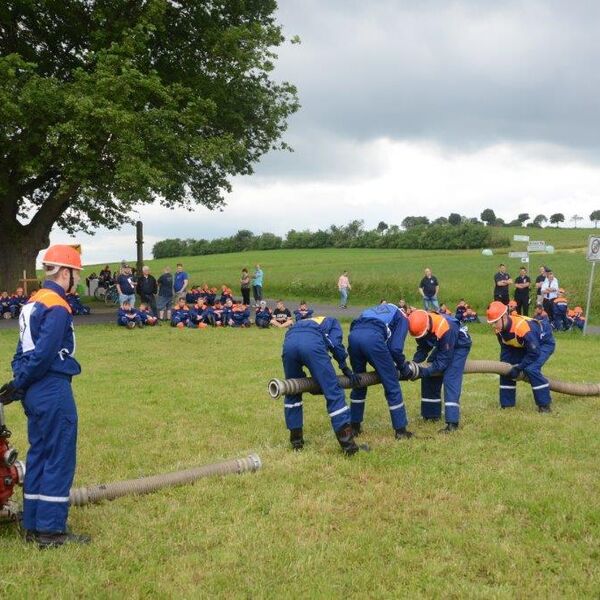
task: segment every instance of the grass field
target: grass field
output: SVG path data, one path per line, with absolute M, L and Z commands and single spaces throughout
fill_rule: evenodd
M 501 412 L 497 406 L 497 376 L 468 376 L 464 385 L 462 430 L 451 436 L 438 436 L 437 427 L 419 421 L 419 384 L 404 384 L 411 426 L 418 437 L 407 442 L 395 442 L 381 390 L 370 388 L 364 438 L 374 450 L 346 460 L 339 452 L 320 397 L 305 396 L 306 450 L 298 455 L 289 451 L 281 404 L 267 398 L 266 380 L 279 375 L 282 332 L 273 330 L 176 330 L 169 328 L 126 331 L 110 325 L 78 328 L 78 356 L 85 370 L 74 384 L 80 416 L 77 486 L 157 473 L 258 452 L 265 466 L 258 473 L 199 481 L 194 485 L 71 511 L 71 526 L 94 536 L 92 546 L 41 552 L 21 542 L 11 527 L 1 529 L 0 594 L 3 598 L 91 597 L 96 598 L 402 598 L 597 598 L 600 594 L 600 479 L 600 399 L 555 395 L 553 415 L 535 413 L 530 390 L 520 384 L 517 409 Z M 599 380 L 598 340 L 573 333 L 561 336 L 546 373 L 572 381 Z M 474 326 L 472 358 L 497 358 L 497 343 L 486 327 Z M 12 404 L 6 411 L 15 447 L 26 453 L 25 423 L 20 406 Z M 0 331 L 0 381 L 7 380 L 16 331 Z
M 463 297 L 482 313 L 491 299 L 493 280 L 499 262 L 505 262 L 511 275 L 516 278 L 521 263 L 519 259 L 508 259 L 509 249 L 496 250 L 493 257 L 482 256 L 479 250 L 457 251 L 389 250 L 362 249 L 321 249 L 317 250 L 278 250 L 167 259 L 148 261 L 155 274 L 160 274 L 166 264 L 174 268 L 176 263 L 181 261 L 190 275 L 191 283 L 217 285 L 227 283 L 238 293 L 239 272 L 244 265 L 252 271 L 255 263 L 260 263 L 265 273 L 265 295 L 270 298 L 282 297 L 293 303 L 301 299 L 335 301 L 337 297 L 337 279 L 342 270 L 349 269 L 352 283 L 351 303 L 362 304 L 377 302 L 382 298 L 396 302 L 401 296 L 413 303 L 421 303 L 417 289 L 425 267 L 430 266 L 441 283 L 440 299 L 453 307 Z M 530 271 L 534 280 L 540 265 L 547 264 L 552 267 L 561 284 L 567 291 L 571 305 L 585 305 L 591 264 L 584 260 L 588 237 L 594 230 L 556 229 L 531 230 L 506 228 L 498 231 L 511 237 L 515 233 L 528 234 L 533 239 L 542 239 L 555 245 L 557 249 L 556 254 L 531 254 Z M 597 323 L 600 316 L 600 302 L 596 301 L 591 309 L 592 317 Z M 514 243 L 511 250 L 524 249 L 524 244 Z M 100 269 L 99 265 L 89 267 L 89 272 Z M 600 281 L 600 275 L 596 273 L 596 282 Z

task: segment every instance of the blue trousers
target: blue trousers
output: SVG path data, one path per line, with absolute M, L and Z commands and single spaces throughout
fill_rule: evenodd
M 407 426 L 408 420 L 395 364 L 387 345 L 385 336 L 382 329 L 368 324 L 354 326 L 349 335 L 349 352 L 352 369 L 357 373 L 366 372 L 367 362 L 374 368 L 381 380 L 388 405 L 393 428 L 399 429 Z M 367 392 L 366 388 L 353 389 L 351 393 L 351 422 L 358 423 L 363 422 Z
M 554 308 L 553 321 L 554 328 L 559 331 L 566 330 L 570 329 L 571 323 L 567 316 L 567 305 L 555 304 Z
M 441 417 L 441 398 L 442 384 L 444 389 L 444 404 L 445 422 L 458 424 L 460 420 L 460 399 L 464 368 L 471 346 L 455 348 L 451 363 L 441 376 L 423 377 L 421 381 L 421 414 L 424 419 L 437 419 Z
M 46 376 L 28 388 L 23 403 L 28 422 L 28 437 L 30 446 L 26 460 L 26 472 L 24 484 L 23 523 L 26 530 L 44 532 L 62 532 L 66 530 L 69 502 L 69 493 L 74 477 L 76 462 L 77 413 L 69 379 L 57 376 Z
M 555 348 L 555 341 L 541 343 L 539 358 L 523 370 L 531 385 L 536 405 L 541 406 L 548 406 L 551 402 L 551 398 L 548 381 L 541 372 L 542 367 L 552 354 Z M 500 376 L 500 385 L 499 394 L 500 406 L 504 408 L 516 406 L 516 381 L 504 376 Z M 503 345 L 501 349 L 500 360 L 514 365 L 519 364 L 525 353 L 524 349 Z
M 311 375 L 316 379 L 324 394 L 328 413 L 334 431 L 338 431 L 350 422 L 350 412 L 346 403 L 344 391 L 340 385 L 330 359 L 326 345 L 321 334 L 318 330 L 298 330 L 290 329 L 285 337 L 282 356 L 285 378 L 295 378 L 306 377 L 302 367 L 307 367 Z M 303 428 L 303 408 L 302 395 L 286 395 L 284 399 L 284 413 L 286 425 L 289 430 Z

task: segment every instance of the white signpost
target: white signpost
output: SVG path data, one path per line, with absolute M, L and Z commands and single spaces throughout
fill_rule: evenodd
M 528 246 L 527 248 L 528 252 L 545 252 L 546 250 L 546 246 L 545 241 L 530 241 L 528 242 Z
M 600 261 L 600 236 L 590 236 L 588 241 L 587 260 L 592 263 L 591 267 L 590 282 L 589 280 L 585 317 L 583 332 L 584 336 L 587 332 L 587 328 L 589 319 L 591 304 L 591 299 L 595 267 L 596 262 Z

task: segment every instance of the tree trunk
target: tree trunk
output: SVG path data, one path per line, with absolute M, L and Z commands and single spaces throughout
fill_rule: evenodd
M 28 279 L 36 279 L 36 259 L 40 250 L 47 246 L 48 239 L 45 235 L 43 240 L 38 236 L 31 235 L 26 226 L 0 222 L 0 291 L 6 291 L 12 293 L 17 286 L 22 286 L 23 271 L 26 271 Z M 35 282 L 28 282 L 27 286 L 28 292 L 39 287 Z

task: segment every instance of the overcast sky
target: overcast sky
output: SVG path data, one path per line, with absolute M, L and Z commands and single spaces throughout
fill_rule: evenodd
M 138 216 L 144 221 L 147 254 L 154 242 L 167 237 L 210 238 L 233 234 L 240 228 L 283 234 L 291 228 L 321 228 L 362 218 L 368 228 L 382 221 L 399 224 L 407 215 L 446 216 L 451 212 L 477 217 L 488 206 L 507 221 L 521 213 L 564 213 L 567 221 L 575 214 L 585 217 L 579 226 L 589 225 L 588 215 L 600 206 L 600 69 L 600 2 L 580 0 L 511 1 L 465 0 L 279 0 L 279 19 L 288 38 L 298 34 L 303 43 L 280 47 L 276 77 L 296 84 L 302 107 L 291 119 L 284 139 L 296 150 L 266 155 L 252 177 L 235 178 L 225 211 L 213 213 L 202 208 L 192 213 L 146 206 Z M 85 263 L 135 257 L 134 228 L 126 227 L 119 232 L 99 231 L 95 237 L 77 236 L 83 246 Z M 55 231 L 52 242 L 72 241 L 65 234 Z

